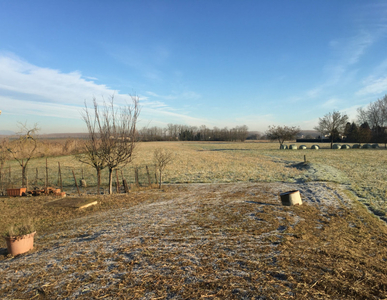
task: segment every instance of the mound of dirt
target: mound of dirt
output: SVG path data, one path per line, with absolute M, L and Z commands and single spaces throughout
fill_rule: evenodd
M 302 176 L 296 178 L 297 182 L 320 181 L 325 181 L 338 183 L 343 184 L 349 184 L 350 182 L 347 176 L 341 171 L 333 167 L 327 165 L 316 163 L 304 162 L 293 164 L 290 166 L 299 169 L 305 171 Z

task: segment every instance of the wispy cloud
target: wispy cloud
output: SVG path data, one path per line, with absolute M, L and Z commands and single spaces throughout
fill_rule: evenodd
M 163 99 L 168 100 L 172 100 L 178 98 L 174 95 L 168 95 L 166 96 L 160 95 L 156 93 L 149 91 L 147 91 L 146 94 L 150 96 Z
M 189 91 L 177 92 L 171 95 L 162 95 L 149 91 L 147 91 L 146 94 L 153 97 L 162 99 L 167 100 L 174 100 L 178 99 L 185 100 L 197 99 L 201 98 L 201 95 L 195 92 L 191 91 Z
M 23 60 L 11 54 L 0 54 L 0 64 L 1 68 L 0 77 L 0 97 L 1 109 L 3 113 L 2 117 L 20 114 L 20 108 L 23 108 L 23 117 L 31 117 L 35 119 L 42 117 L 51 117 L 65 119 L 80 119 L 85 100 L 90 101 L 94 96 L 99 103 L 113 95 L 117 105 L 130 103 L 129 95 L 125 95 L 102 84 L 97 84 L 89 78 L 85 77 L 78 71 L 64 73 L 59 70 L 38 67 Z M 152 92 L 147 92 L 145 97 L 140 95 L 141 117 L 146 123 L 157 118 L 158 123 L 169 123 L 173 122 L 181 124 L 196 125 L 207 124 L 208 120 L 190 116 L 188 112 L 175 109 L 161 100 L 165 99 L 192 98 L 200 96 L 193 92 L 185 92 L 171 96 L 161 96 Z
M 82 108 L 76 106 L 54 103 L 34 102 L 0 96 L 0 100 L 3 112 L 12 115 L 20 115 L 20 109 L 22 106 L 23 115 L 27 115 L 26 112 L 31 115 L 36 116 L 52 117 L 64 119 L 80 119 Z
M 383 61 L 374 68 L 369 76 L 365 78 L 362 82 L 363 87 L 356 92 L 356 95 L 360 96 L 371 95 L 375 95 L 380 94 L 387 93 L 387 76 L 385 76 L 385 75 L 387 71 L 387 59 Z
M 63 73 L 58 70 L 38 67 L 27 62 L 19 58 L 10 56 L 0 55 L 0 65 L 2 70 L 0 73 L 0 91 L 4 94 L 10 95 L 24 101 L 39 101 L 49 103 L 63 103 L 75 105 L 83 105 L 83 101 L 93 96 L 109 95 L 116 92 L 105 85 L 97 84 L 90 80 L 83 78 L 80 72 L 76 71 L 69 73 Z
M 340 39 L 335 39 L 330 41 L 330 46 L 333 56 L 330 62 L 327 63 L 323 71 L 327 74 L 327 81 L 322 85 L 327 86 L 331 86 L 340 83 L 348 75 L 347 73 L 350 68 L 358 63 L 360 59 L 365 53 L 367 49 L 373 44 L 376 39 L 374 35 L 367 31 L 363 30 L 356 35 L 348 38 Z
M 165 76 L 163 69 L 164 66 L 168 61 L 171 54 L 168 46 L 160 44 L 150 45 L 138 47 L 133 44 L 129 45 L 115 44 L 106 44 L 108 45 L 103 45 L 108 55 L 120 63 L 125 65 L 135 70 L 144 77 L 152 81 L 162 81 Z
M 336 98 L 331 98 L 320 105 L 322 106 L 320 107 L 331 109 L 329 110 L 335 109 L 337 108 L 339 103 L 340 103 L 340 100 Z
M 168 110 L 154 108 L 149 106 L 144 106 L 141 111 L 141 119 L 140 126 L 154 126 L 153 123 L 161 125 L 157 126 L 164 126 L 169 123 L 182 124 L 193 126 L 198 126 L 211 123 L 208 119 L 194 117 L 186 114 L 175 112 Z
M 361 89 L 355 94 L 362 96 L 362 95 L 375 94 L 387 93 L 387 76 L 383 77 L 374 79 L 370 79 L 366 80 L 365 85 L 362 89 Z

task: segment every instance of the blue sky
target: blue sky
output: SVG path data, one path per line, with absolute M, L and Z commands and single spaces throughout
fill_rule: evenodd
M 38 123 L 42 133 L 69 132 L 81 132 L 87 130 L 80 116 L 86 99 L 90 104 L 94 96 L 100 101 L 114 94 L 118 106 L 129 100 L 128 94 L 139 94 L 141 107 L 140 126 L 165 126 L 169 123 L 214 127 L 246 125 L 252 130 L 266 131 L 269 125 L 286 125 L 299 126 L 303 129 L 311 129 L 317 124 L 318 118 L 335 109 L 348 114 L 351 120 L 356 119 L 356 109 L 387 94 L 387 2 L 346 0 L 336 1 L 203 1 L 91 1 L 86 0 L 46 1 L 0 1 L 0 126 L 0 130 L 17 131 L 17 122 Z

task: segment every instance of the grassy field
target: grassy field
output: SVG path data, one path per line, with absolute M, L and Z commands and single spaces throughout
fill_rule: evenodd
M 0 245 L 0 284 L 3 298 L 66 299 L 128 298 L 139 299 L 329 299 L 383 299 L 387 297 L 387 230 L 384 222 L 374 216 L 386 220 L 386 171 L 387 149 L 310 150 L 278 150 L 278 143 L 236 143 L 161 142 L 140 144 L 132 164 L 140 168 L 152 165 L 153 150 L 158 146 L 175 152 L 175 158 L 165 171 L 164 186 L 161 190 L 146 186 L 146 180 L 142 177 L 143 186 L 132 190 L 129 195 L 92 195 L 93 187 L 85 198 L 98 200 L 99 204 L 83 210 L 46 206 L 53 197 L 19 198 L 0 198 L 0 231 L 4 232 L 9 224 L 18 223 L 23 216 L 33 218 L 38 234 L 35 248 L 31 253 L 14 258 L 7 256 L 4 240 Z M 305 202 L 301 207 L 284 207 L 280 205 L 278 193 L 299 188 Z M 59 161 L 63 170 L 76 170 L 80 176 L 82 166 L 73 156 L 48 158 L 50 172 L 56 169 Z M 37 168 L 44 170 L 45 159 L 35 159 L 30 162 L 30 170 Z M 86 182 L 93 185 L 93 170 L 83 165 Z M 122 170 L 126 178 L 133 182 L 133 165 Z M 73 191 L 72 174 L 65 189 Z
M 360 201 L 367 205 L 376 214 L 382 217 L 387 213 L 387 204 L 385 200 L 387 195 L 387 149 L 362 149 L 330 150 L 328 144 L 322 144 L 323 148 L 319 150 L 278 150 L 278 143 L 245 143 L 171 142 L 155 142 L 151 143 L 140 143 L 132 163 L 122 169 L 124 177 L 130 182 L 134 183 L 134 168 L 139 167 L 140 181 L 145 186 L 148 182 L 145 166 L 149 167 L 152 183 L 155 182 L 154 174 L 153 151 L 155 147 L 159 147 L 171 150 L 175 155 L 173 162 L 166 168 L 163 178 L 164 183 L 217 183 L 246 182 L 273 182 L 328 181 L 343 184 L 356 194 Z M 49 157 L 48 162 L 50 183 L 54 185 L 58 183 L 58 163 L 60 161 L 64 186 L 70 191 L 74 186 L 73 169 L 78 179 L 82 178 L 82 171 L 89 186 L 96 186 L 96 178 L 94 170 L 89 166 L 80 164 L 75 156 Z M 44 185 L 45 167 L 45 158 L 39 158 L 31 161 L 29 167 L 29 181 L 33 186 L 36 176 L 36 168 L 38 168 L 38 185 Z M 15 186 L 20 185 L 20 169 L 14 162 L 10 162 L 13 176 L 12 180 Z M 309 167 L 299 168 L 296 164 L 304 161 L 304 154 L 310 163 Z M 103 170 L 103 185 L 107 185 L 107 171 Z M 121 180 L 121 169 L 118 174 Z M 307 144 L 308 148 L 313 144 Z

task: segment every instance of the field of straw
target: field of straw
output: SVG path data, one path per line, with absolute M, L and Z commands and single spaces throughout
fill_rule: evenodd
M 0 198 L 0 231 L 4 232 L 10 224 L 18 223 L 23 216 L 33 218 L 38 234 L 33 251 L 16 257 L 7 256 L 4 240 L 0 245 L 0 298 L 5 299 L 382 299 L 387 298 L 387 275 L 386 184 L 386 171 L 387 149 L 310 150 L 280 150 L 277 143 L 238 143 L 161 142 L 139 144 L 133 164 L 140 168 L 153 165 L 153 150 L 158 146 L 174 152 L 174 160 L 165 171 L 162 188 L 147 187 L 145 183 L 126 194 L 94 195 L 94 171 L 86 166 L 82 166 L 71 156 L 49 157 L 49 169 L 54 171 L 59 161 L 63 169 L 83 169 L 86 180 L 92 185 L 83 197 L 98 201 L 98 205 L 83 210 L 48 206 L 48 202 L 55 200 L 51 197 L 19 198 Z M 286 207 L 281 205 L 278 193 L 299 189 L 304 203 L 300 206 Z M 30 171 L 44 166 L 45 159 L 34 159 L 30 164 Z M 133 165 L 122 169 L 124 176 L 131 180 Z M 67 189 L 72 191 L 73 185 L 69 178 Z

